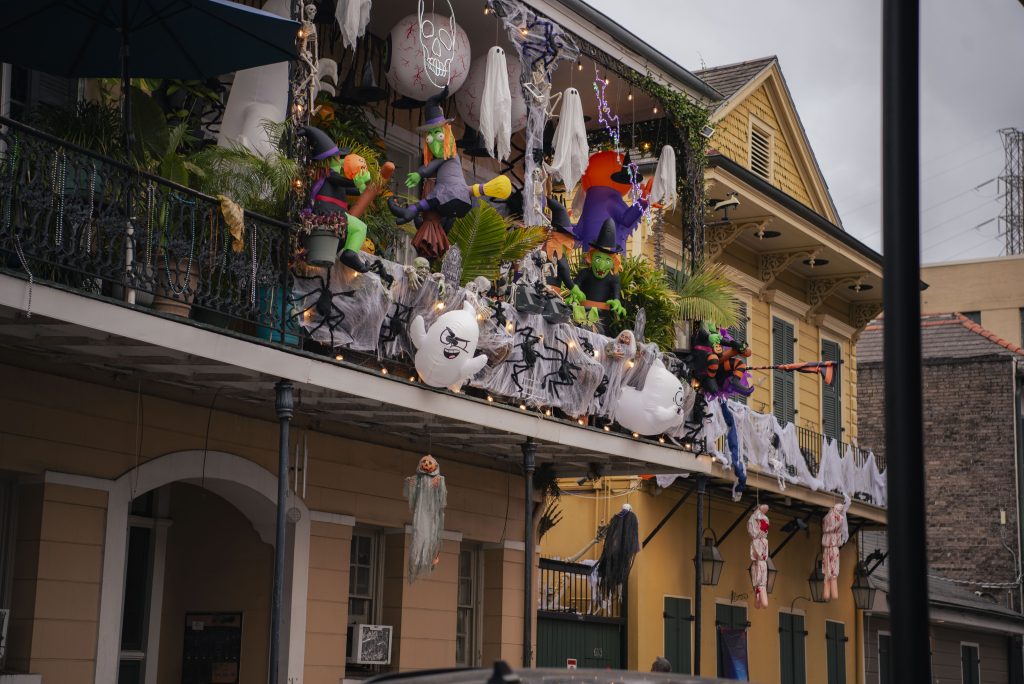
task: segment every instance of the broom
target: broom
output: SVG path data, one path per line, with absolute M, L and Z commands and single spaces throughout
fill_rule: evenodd
M 483 184 L 474 184 L 468 187 L 474 197 L 480 197 L 482 196 L 500 200 L 506 200 L 511 196 L 512 190 L 511 182 L 506 176 L 500 175 Z

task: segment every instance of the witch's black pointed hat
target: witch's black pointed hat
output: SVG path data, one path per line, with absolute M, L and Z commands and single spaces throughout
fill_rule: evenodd
M 386 96 L 386 90 L 378 85 L 371 61 L 367 59 L 364 64 L 361 83 L 357 89 L 357 93 L 362 102 L 367 103 L 377 102 L 383 100 Z
M 335 142 L 329 137 L 327 133 L 320 129 L 315 127 L 306 125 L 299 129 L 298 135 L 305 138 L 310 148 L 310 156 L 312 160 L 323 160 L 338 155 L 344 156 L 348 154 L 348 150 L 340 150 Z
M 360 96 L 358 87 L 355 84 L 355 63 L 353 62 L 348 71 L 343 81 L 337 89 L 337 102 L 348 105 L 359 105 L 364 103 Z
M 631 184 L 630 174 L 631 158 L 628 151 L 624 158 L 622 168 L 611 175 L 611 180 L 617 183 L 626 184 Z M 633 180 L 637 183 L 641 182 L 644 177 L 637 168 L 633 176 Z
M 551 223 L 552 227 L 575 238 L 575 227 L 570 218 L 566 208 L 556 199 L 549 197 L 547 199 L 547 206 L 551 213 Z
M 453 118 L 446 118 L 440 103 L 447 98 L 449 94 L 447 85 L 441 92 L 433 96 L 426 101 L 423 108 L 424 123 L 416 128 L 418 132 L 425 132 L 433 128 L 444 125 L 453 121 Z
M 423 101 L 403 95 L 392 102 L 391 105 L 394 109 L 405 110 L 419 109 L 425 105 Z
M 597 239 L 591 243 L 590 247 L 609 254 L 621 253 L 622 249 L 617 243 L 616 238 L 616 225 L 614 220 L 610 216 L 602 223 Z

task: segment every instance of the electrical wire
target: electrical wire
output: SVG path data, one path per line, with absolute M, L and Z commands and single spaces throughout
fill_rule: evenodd
M 629 488 L 618 493 L 600 494 L 590 495 L 578 493 L 563 489 L 562 494 L 572 496 L 579 498 L 593 500 L 603 498 L 611 499 L 626 496 L 640 489 L 642 482 L 642 480 Z

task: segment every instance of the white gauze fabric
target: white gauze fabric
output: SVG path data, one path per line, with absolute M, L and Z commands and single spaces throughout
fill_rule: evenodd
M 359 37 L 363 36 L 370 17 L 372 0 L 338 0 L 335 15 L 341 30 L 343 45 L 347 48 L 354 48 Z
M 550 173 L 557 174 L 563 181 L 568 191 L 576 186 L 589 164 L 589 149 L 581 100 L 578 90 L 574 88 L 568 88 L 563 93 L 560 113 L 553 140 L 554 155 L 551 164 L 545 164 L 545 169 Z
M 669 145 L 665 145 L 660 154 L 656 168 L 650 197 L 650 201 L 661 205 L 667 211 L 673 209 L 678 199 L 676 168 L 676 156 L 674 148 Z
M 508 78 L 508 72 L 504 49 L 495 45 L 488 50 L 483 94 L 480 101 L 480 121 L 479 132 L 490 155 L 497 160 L 507 160 L 511 150 L 511 111 L 512 101 Z

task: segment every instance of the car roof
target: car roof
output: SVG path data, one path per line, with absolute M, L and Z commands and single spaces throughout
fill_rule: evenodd
M 692 684 L 707 684 L 730 681 L 710 678 L 703 678 L 680 674 L 615 670 L 544 668 L 514 670 L 512 674 L 494 680 L 494 670 L 485 668 L 471 669 L 457 669 L 427 670 L 383 674 L 368 680 L 366 684 L 390 682 L 408 682 L 412 684 L 494 684 L 501 682 L 505 684 Z

